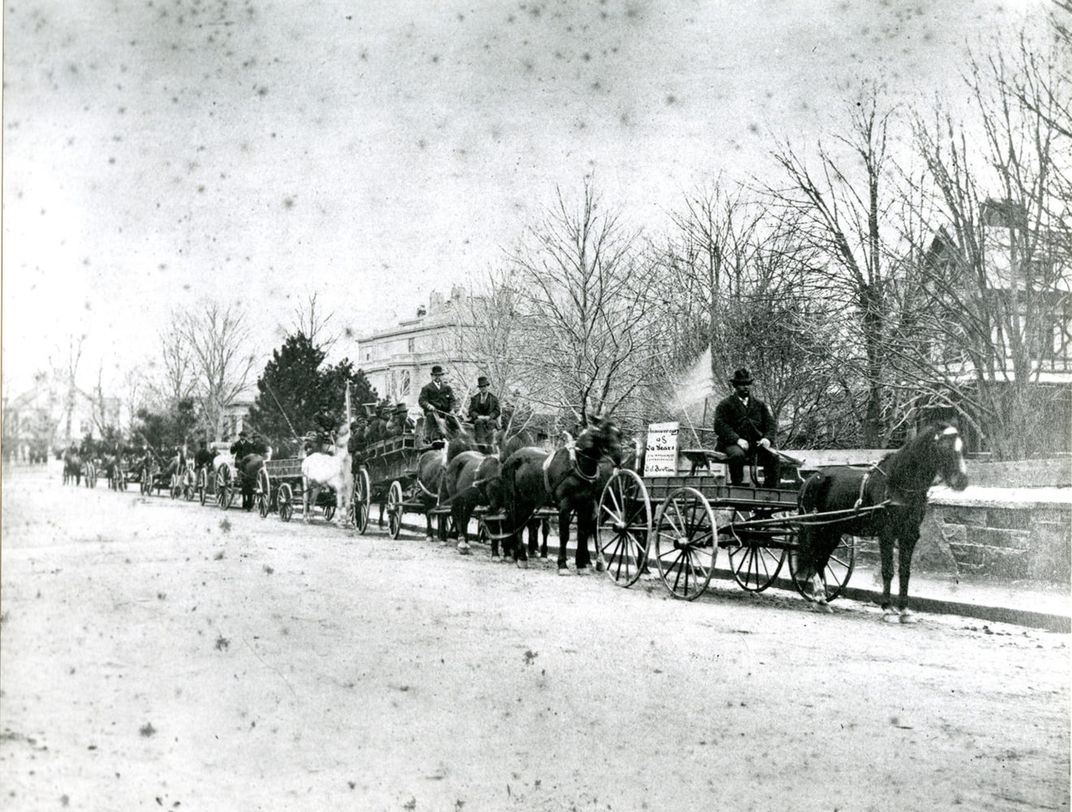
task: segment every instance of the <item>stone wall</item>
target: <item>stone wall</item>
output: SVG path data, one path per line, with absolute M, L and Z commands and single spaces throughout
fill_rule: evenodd
M 1014 506 L 930 504 L 924 520 L 914 560 L 915 571 L 954 577 L 979 576 L 1001 580 L 1032 580 L 1066 585 L 1072 576 L 1072 505 Z M 878 562 L 877 541 L 865 539 L 858 553 L 864 561 Z
M 1072 455 L 1048 459 L 1034 459 L 1006 462 L 988 462 L 980 460 L 968 460 L 967 464 L 969 477 L 972 485 L 982 487 L 1072 487 Z

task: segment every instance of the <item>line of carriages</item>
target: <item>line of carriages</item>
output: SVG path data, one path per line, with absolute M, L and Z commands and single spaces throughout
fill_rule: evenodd
M 724 552 L 733 578 L 741 588 L 758 594 L 773 585 L 786 564 L 793 583 L 804 598 L 814 599 L 812 582 L 799 577 L 797 533 L 804 519 L 798 512 L 799 479 L 776 488 L 728 485 L 710 469 L 710 463 L 723 461 L 719 453 L 700 448 L 691 452 L 706 470 L 694 470 L 689 476 L 646 476 L 627 467 L 613 471 L 596 504 L 596 569 L 605 570 L 614 584 L 628 588 L 645 576 L 658 577 L 674 597 L 691 601 L 705 592 L 715 574 L 718 552 Z M 143 495 L 163 494 L 228 510 L 242 494 L 248 507 L 264 518 L 275 512 L 285 523 L 302 512 L 305 497 L 300 459 L 267 459 L 250 482 L 241 482 L 230 454 L 221 443 L 211 469 L 146 460 L 126 470 L 119 466 L 108 469 L 109 486 L 120 491 L 135 483 Z M 451 507 L 421 490 L 416 461 L 429 447 L 419 445 L 416 434 L 404 434 L 369 444 L 362 453 L 363 465 L 355 472 L 347 524 L 363 535 L 368 529 L 372 504 L 380 506 L 380 521 L 392 538 L 400 537 L 405 514 L 418 514 L 441 523 L 441 538 L 453 533 Z M 855 538 L 845 534 L 821 575 L 828 601 L 839 597 L 855 567 Z M 472 514 L 480 543 L 495 542 L 505 537 L 504 517 L 481 506 Z M 322 488 L 314 506 L 326 521 L 333 520 L 338 505 L 335 492 Z M 545 556 L 548 524 L 558 512 L 546 506 L 533 517 L 543 524 Z M 818 518 L 837 522 L 840 516 Z

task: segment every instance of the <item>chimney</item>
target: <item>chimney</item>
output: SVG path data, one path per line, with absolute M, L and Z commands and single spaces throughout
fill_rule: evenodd
M 427 310 L 425 306 L 421 305 L 422 306 L 418 306 L 416 313 L 417 317 L 423 317 L 427 314 Z

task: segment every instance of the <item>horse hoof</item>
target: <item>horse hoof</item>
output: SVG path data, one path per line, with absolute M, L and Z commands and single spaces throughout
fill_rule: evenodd
M 559 567 L 557 572 L 559 576 L 569 576 L 573 574 L 567 567 Z
M 463 541 L 458 543 L 457 548 L 460 554 L 466 555 L 469 554 L 470 548 L 469 544 Z
M 907 610 L 902 610 L 898 621 L 903 624 L 919 624 L 919 619 L 915 614 Z
M 888 608 L 883 611 L 883 620 L 888 623 L 896 623 L 901 622 L 901 615 L 896 609 Z
M 591 570 L 589 566 L 585 565 L 586 566 L 578 566 L 576 569 L 576 574 L 580 576 L 590 574 Z
M 604 560 L 598 560 L 595 565 L 595 571 L 600 573 L 604 572 L 606 568 Z
M 520 569 L 528 569 L 529 565 L 527 560 L 516 560 L 515 565 Z

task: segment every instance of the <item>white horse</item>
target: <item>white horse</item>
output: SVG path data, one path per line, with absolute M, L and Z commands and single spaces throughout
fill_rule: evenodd
M 353 489 L 353 476 L 351 470 L 351 456 L 348 450 L 349 426 L 343 426 L 335 440 L 335 451 L 334 455 L 317 452 L 310 454 L 303 459 L 301 463 L 303 496 L 303 521 L 308 522 L 310 515 L 310 505 L 315 506 L 321 490 L 328 487 L 333 488 L 336 495 L 336 522 L 339 527 L 346 527 L 349 519 L 350 505 Z

